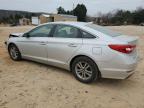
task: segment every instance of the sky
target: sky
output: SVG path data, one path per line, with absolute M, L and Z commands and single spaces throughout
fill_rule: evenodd
M 88 12 L 87 14 L 91 16 L 96 16 L 98 12 L 106 13 L 110 11 L 116 10 L 117 9 L 134 10 L 139 7 L 144 7 L 144 0 L 0 0 L 0 9 L 15 10 L 21 10 L 35 12 L 41 12 L 54 13 L 58 12 L 55 10 L 60 6 L 61 6 L 67 10 L 72 10 L 78 3 L 81 4 L 83 4 L 82 3 L 86 5 Z

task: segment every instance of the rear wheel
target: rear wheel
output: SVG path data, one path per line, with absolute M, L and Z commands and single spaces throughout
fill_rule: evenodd
M 94 61 L 89 58 L 84 56 L 82 56 L 77 58 L 73 61 L 72 66 L 71 68 L 73 73 L 74 73 L 74 75 L 78 81 L 79 80 L 81 82 L 86 83 L 90 83 L 97 79 L 98 79 L 98 71 L 99 73 L 97 66 L 94 62 L 92 62 Z
M 8 49 L 9 50 L 9 54 L 12 59 L 16 61 L 21 60 L 21 54 L 19 50 L 16 46 L 17 45 L 11 44 Z

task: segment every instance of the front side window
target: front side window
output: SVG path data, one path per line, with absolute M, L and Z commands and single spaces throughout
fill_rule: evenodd
M 71 26 L 65 25 L 57 25 L 57 26 L 53 35 L 53 37 L 57 37 L 66 38 L 78 38 L 80 36 L 79 33 L 79 29 L 76 28 Z
M 38 27 L 34 29 L 28 33 L 30 37 L 48 37 L 54 25 L 44 25 L 39 27 Z

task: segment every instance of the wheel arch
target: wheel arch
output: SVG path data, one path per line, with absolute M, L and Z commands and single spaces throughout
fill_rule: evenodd
M 14 45 L 18 48 L 16 44 L 12 42 L 11 41 L 8 45 L 8 49 L 9 51 L 9 47 L 12 45 Z
M 8 51 L 9 51 L 9 47 L 12 45 L 15 45 L 18 49 L 20 51 L 18 47 L 15 43 L 11 42 L 9 43 L 7 49 L 8 47 Z
M 98 77 L 101 77 L 101 73 L 97 64 L 92 58 L 86 55 L 80 54 L 82 55 L 77 55 L 73 57 L 70 61 L 69 65 L 70 71 L 73 69 L 71 69 L 73 61 L 77 58 L 80 57 L 84 56 L 82 57 L 87 57 L 93 61 L 97 67 L 98 69 Z
M 7 45 L 8 52 L 10 56 L 14 61 L 18 61 L 22 59 L 21 55 L 21 51 L 20 53 L 19 49 L 15 43 L 11 42 Z M 14 48 L 15 46 L 18 52 L 16 53 L 18 54 L 16 58 L 13 58 L 11 55 L 10 48 L 13 44 Z

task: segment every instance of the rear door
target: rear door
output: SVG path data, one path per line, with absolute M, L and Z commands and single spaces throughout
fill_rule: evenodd
M 48 60 L 51 64 L 55 65 L 56 64 L 66 64 L 66 63 L 75 52 L 80 48 L 82 44 L 82 40 L 80 32 L 80 30 L 72 26 L 66 25 L 57 25 L 53 34 L 53 37 L 49 37 L 47 46 L 48 56 Z

